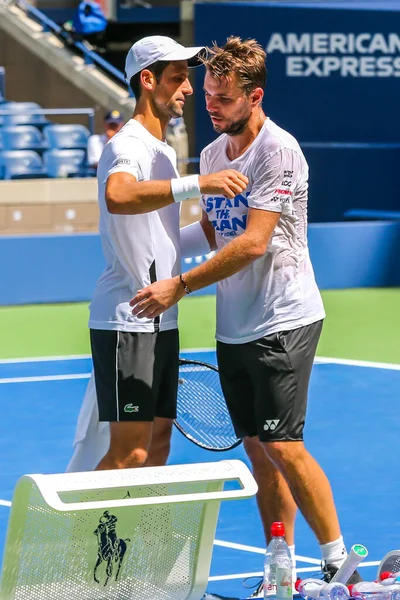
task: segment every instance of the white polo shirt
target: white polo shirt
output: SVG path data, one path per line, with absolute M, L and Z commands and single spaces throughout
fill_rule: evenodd
M 99 229 L 106 263 L 105 269 L 97 282 L 90 308 L 89 328 L 141 332 L 151 332 L 177 328 L 177 305 L 173 306 L 156 319 L 140 319 L 132 315 L 129 300 L 142 288 L 157 280 L 173 277 L 180 273 L 179 227 L 179 204 L 170 205 L 159 210 L 140 215 L 115 215 L 108 212 L 105 200 L 105 189 L 107 178 L 112 174 L 118 172 L 126 172 L 135 176 L 138 181 L 163 180 L 179 177 L 176 164 L 176 153 L 172 147 L 154 137 L 138 121 L 131 119 L 105 146 L 98 167 L 98 196 L 100 211 Z
M 307 232 L 308 166 L 299 145 L 294 137 L 267 118 L 257 137 L 246 151 L 235 160 L 230 161 L 226 153 L 228 136 L 224 133 L 202 151 L 200 163 L 200 173 L 206 174 L 230 168 L 241 172 L 248 177 L 249 183 L 245 192 L 230 200 L 220 196 L 203 195 L 200 202 L 215 230 L 217 245 L 219 249 L 244 232 L 249 208 L 282 213 L 270 240 L 265 254 L 244 269 L 217 283 L 217 320 L 216 339 L 226 343 L 245 343 L 275 332 L 294 329 L 316 322 L 325 316 L 322 300 L 316 283 L 308 251 Z

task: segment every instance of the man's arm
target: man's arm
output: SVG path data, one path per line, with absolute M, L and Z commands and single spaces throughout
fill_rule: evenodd
M 243 234 L 237 237 L 224 247 L 210 260 L 187 272 L 184 276 L 185 283 L 192 292 L 224 279 L 240 271 L 265 254 L 270 237 L 282 213 L 253 209 L 249 209 L 246 229 Z
M 108 177 L 106 185 L 105 198 L 108 211 L 113 214 L 144 214 L 162 208 L 175 202 L 171 187 L 171 180 L 137 181 L 135 176 L 127 172 L 115 172 Z M 230 169 L 211 174 L 198 176 L 198 186 L 201 194 L 219 194 L 231 199 L 245 190 L 248 183 L 247 177 L 235 170 Z M 186 198 L 194 197 L 199 194 L 193 193 Z M 177 182 L 186 180 L 185 176 Z
M 190 291 L 195 291 L 224 279 L 240 271 L 265 254 L 270 237 L 282 213 L 249 208 L 247 224 L 245 232 L 233 240 L 218 252 L 213 258 L 189 271 L 184 276 L 184 283 Z M 139 291 L 129 304 L 134 307 L 132 312 L 140 317 L 154 318 L 180 300 L 185 294 L 185 288 L 179 276 L 171 279 L 159 281 Z
M 216 249 L 215 232 L 214 228 L 209 221 L 207 214 L 203 211 L 201 220 L 190 224 L 180 228 L 180 242 L 181 258 L 190 258 L 202 255 L 207 255 L 211 251 Z
M 211 250 L 216 250 L 217 248 L 215 233 L 215 230 L 213 226 L 210 222 L 207 213 L 204 211 L 202 211 L 202 216 L 200 222 L 200 224 L 208 241 Z

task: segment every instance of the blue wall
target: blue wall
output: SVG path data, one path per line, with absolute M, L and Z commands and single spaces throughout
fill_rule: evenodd
M 371 0 L 367 2 L 307 3 L 207 2 L 195 4 L 195 43 L 210 45 L 214 40 L 222 45 L 231 34 L 245 38 L 254 37 L 267 51 L 268 78 L 265 93 L 264 110 L 275 122 L 295 135 L 303 147 L 310 166 L 310 190 L 309 221 L 316 222 L 341 220 L 345 209 L 358 208 L 400 209 L 400 191 L 392 183 L 400 164 L 400 120 L 398 111 L 400 92 L 400 3 Z M 216 137 L 205 109 L 203 94 L 195 93 L 197 152 Z M 204 69 L 196 69 L 196 90 L 202 90 Z M 353 145 L 366 144 L 365 148 Z
M 361 3 L 357 2 L 338 3 L 334 9 L 332 5 L 249 2 L 232 2 L 195 3 L 195 43 L 210 45 L 214 40 L 223 45 L 229 35 L 238 35 L 243 38 L 254 37 L 267 51 L 268 78 L 264 106 L 272 118 L 303 142 L 400 142 L 400 124 L 398 116 L 398 101 L 400 82 L 400 50 L 398 46 L 400 31 L 400 3 L 376 2 Z M 197 132 L 198 151 L 215 136 L 204 108 L 204 99 L 199 92 L 196 97 L 198 111 Z M 201 91 L 204 72 L 197 72 L 196 89 Z M 353 68 L 346 68 L 350 58 Z
M 0 236 L 0 305 L 89 301 L 97 279 L 104 265 L 99 235 L 76 234 L 20 237 Z M 317 224 L 309 226 L 309 245 L 318 283 L 322 289 L 361 287 L 400 286 L 400 222 L 355 222 L 351 223 Z M 190 263 L 184 260 L 182 270 L 186 271 L 198 263 L 195 259 Z M 212 286 L 198 293 L 213 293 L 216 286 Z

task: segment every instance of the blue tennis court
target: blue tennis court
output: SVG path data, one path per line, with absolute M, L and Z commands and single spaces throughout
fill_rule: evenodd
M 375 579 L 376 566 L 386 552 L 400 547 L 398 520 L 400 469 L 397 454 L 400 426 L 397 407 L 400 388 L 400 365 L 389 365 L 319 358 L 313 369 L 306 436 L 307 446 L 327 472 L 333 488 L 343 533 L 348 547 L 355 543 L 362 543 L 369 549 L 369 556 L 362 568 L 364 579 Z M 63 472 L 70 458 L 76 421 L 91 369 L 91 361 L 87 356 L 58 358 L 0 361 L 0 399 L 2 407 L 0 460 L 1 464 L 0 495 L 0 548 L 2 552 L 13 488 L 21 474 Z M 263 534 L 254 500 L 227 502 L 222 504 L 214 551 L 209 591 L 242 599 L 248 595 L 241 581 L 247 577 L 261 574 L 264 549 Z M 170 463 L 206 462 L 227 458 L 238 458 L 247 462 L 242 448 L 220 453 L 207 452 L 191 444 L 179 432 L 174 431 Z M 297 523 L 296 548 L 298 571 L 305 573 L 315 573 L 319 567 L 319 549 L 316 541 L 300 515 Z M 215 363 L 214 351 L 182 352 L 182 356 Z

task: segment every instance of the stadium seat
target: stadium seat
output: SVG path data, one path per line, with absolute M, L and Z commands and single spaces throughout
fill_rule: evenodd
M 0 152 L 0 168 L 2 167 L 4 171 L 4 179 L 25 179 L 46 177 L 46 172 L 43 167 L 43 163 L 39 154 L 31 150 L 15 150 L 11 151 L 4 151 Z
M 110 599 L 143 600 L 199 600 L 205 592 L 209 576 L 213 545 L 221 501 L 249 498 L 257 493 L 257 485 L 246 465 L 239 460 L 224 460 L 217 462 L 92 472 L 26 476 L 20 479 L 14 492 L 3 557 L 0 596 L 2 600 L 20 599 L 33 600 L 100 600 Z
M 1 114 L 6 111 L 11 111 L 12 109 L 10 105 L 17 104 L 14 102 L 2 102 L 0 106 L 0 127 L 4 125 L 5 114 Z
M 2 117 L 4 126 L 29 125 L 34 125 L 42 127 L 50 122 L 42 115 L 34 113 L 35 110 L 41 110 L 41 106 L 36 103 L 32 102 L 8 102 L 1 105 L 0 111 L 4 110 L 11 113 Z
M 82 125 L 56 125 L 48 125 L 44 130 L 44 135 L 50 148 L 59 149 L 80 149 L 86 151 L 89 135 L 90 135 L 88 129 Z
M 53 149 L 45 152 L 43 156 L 46 172 L 50 178 L 55 178 L 75 176 L 79 175 L 80 171 L 86 166 L 86 154 L 84 150 L 63 150 Z
M 45 142 L 41 133 L 36 127 L 27 125 L 27 126 L 20 125 L 22 126 L 7 127 L 3 127 L 1 131 L 3 142 L 3 148 L 6 150 L 29 150 L 42 151 L 47 148 L 47 142 Z

